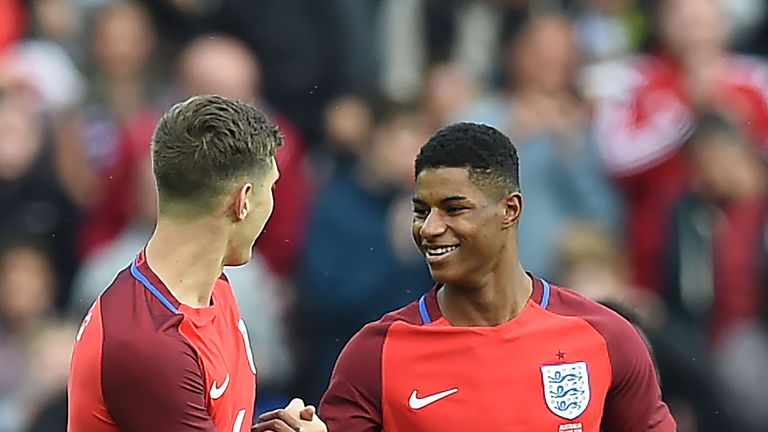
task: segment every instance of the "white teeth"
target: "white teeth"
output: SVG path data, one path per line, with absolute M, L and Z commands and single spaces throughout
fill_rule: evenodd
M 446 247 L 432 248 L 428 248 L 427 250 L 427 254 L 431 256 L 440 256 L 453 251 L 453 250 L 457 250 L 458 246 L 448 246 Z

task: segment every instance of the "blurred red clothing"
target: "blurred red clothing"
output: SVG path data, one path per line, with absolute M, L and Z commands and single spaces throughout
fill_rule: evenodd
M 713 269 L 714 297 L 711 327 L 711 340 L 717 343 L 725 333 L 737 324 L 759 318 L 764 300 L 764 278 L 762 266 L 763 258 L 761 246 L 768 220 L 768 198 L 730 203 L 722 208 L 722 216 L 716 220 L 713 232 Z
M 0 0 L 0 53 L 9 47 L 23 36 L 26 30 L 27 24 L 26 12 L 22 4 L 22 0 Z
M 303 139 L 294 125 L 284 117 L 273 114 L 273 119 L 284 135 L 284 145 L 277 151 L 276 158 L 281 174 L 274 191 L 275 201 L 273 213 L 256 243 L 256 247 L 269 264 L 271 269 L 276 275 L 285 276 L 293 272 L 300 251 L 305 241 L 309 212 L 312 204 L 313 190 Z
M 81 229 L 79 244 L 80 257 L 86 257 L 112 241 L 131 221 L 136 205 L 136 177 L 140 164 L 150 157 L 150 143 L 154 128 L 161 115 L 154 110 L 146 109 L 118 128 L 118 144 L 115 150 L 117 154 L 113 161 L 100 174 L 100 196 L 93 208 L 88 211 Z
M 596 130 L 599 144 L 606 166 L 616 179 L 626 198 L 628 224 L 627 233 L 635 284 L 658 291 L 662 289 L 662 258 L 674 205 L 688 188 L 688 175 L 685 161 L 679 151 L 693 126 L 696 108 L 687 89 L 682 67 L 673 59 L 665 56 L 650 56 L 633 60 L 628 64 L 623 77 L 624 85 L 622 97 L 602 101 L 597 115 Z M 746 133 L 762 151 L 768 150 L 768 69 L 761 61 L 730 54 L 723 57 L 719 78 L 711 92 L 711 105 L 704 109 L 723 111 L 726 115 L 733 116 L 744 128 Z

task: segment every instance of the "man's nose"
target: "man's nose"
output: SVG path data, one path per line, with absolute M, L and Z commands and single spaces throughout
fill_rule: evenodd
M 444 220 L 440 212 L 436 211 L 431 211 L 427 217 L 422 225 L 420 230 L 420 234 L 423 238 L 427 239 L 436 237 L 444 233 L 446 229 L 446 225 Z

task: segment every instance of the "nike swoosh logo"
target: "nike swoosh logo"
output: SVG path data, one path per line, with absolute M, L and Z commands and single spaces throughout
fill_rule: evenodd
M 227 374 L 225 379 L 221 386 L 222 387 L 217 387 L 216 381 L 213 382 L 211 387 L 210 394 L 211 399 L 215 400 L 219 398 L 223 395 L 227 388 L 230 380 L 229 374 Z
M 417 396 L 417 390 L 413 390 L 412 394 L 410 395 L 409 404 L 410 408 L 417 410 L 425 407 L 437 401 L 458 392 L 458 388 L 454 388 L 452 389 L 437 393 L 421 398 Z

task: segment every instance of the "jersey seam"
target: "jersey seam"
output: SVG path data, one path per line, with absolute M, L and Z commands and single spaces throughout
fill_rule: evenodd
M 204 398 L 206 404 L 206 408 L 210 407 L 212 402 L 210 398 L 210 394 L 207 390 L 206 371 L 202 358 L 197 348 L 187 337 L 181 330 L 181 327 L 188 318 L 187 316 L 182 314 L 182 318 L 175 330 L 176 330 L 181 338 L 182 342 L 190 348 L 195 358 L 195 360 L 200 370 L 201 375 Z
M 385 400 L 384 396 L 385 390 L 385 353 L 386 347 L 389 341 L 389 336 L 394 324 L 404 320 L 394 320 L 386 324 L 386 329 L 383 338 L 380 356 L 381 361 L 380 366 L 380 382 L 379 398 L 380 412 L 382 413 L 381 420 L 381 430 L 386 430 L 385 423 L 387 416 L 385 410 Z
M 105 387 L 105 370 L 104 363 L 106 350 L 105 349 L 107 336 L 105 322 L 105 318 L 103 312 L 103 303 L 102 298 L 100 295 L 97 301 L 98 301 L 99 311 L 98 309 L 99 317 L 99 324 L 101 327 L 100 356 L 99 366 L 100 368 L 99 374 L 100 378 L 99 393 L 101 401 L 111 421 L 116 424 L 114 420 L 114 416 L 110 409 L 106 396 Z

